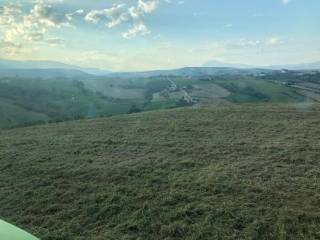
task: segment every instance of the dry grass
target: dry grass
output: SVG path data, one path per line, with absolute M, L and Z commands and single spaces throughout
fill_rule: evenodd
M 179 239 L 320 239 L 320 107 L 312 105 L 241 105 L 213 108 L 183 109 L 82 121 L 0 131 L 0 217 L 17 224 L 44 239 Z

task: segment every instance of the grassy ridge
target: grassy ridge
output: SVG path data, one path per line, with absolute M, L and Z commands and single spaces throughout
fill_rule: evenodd
M 71 122 L 19 129 L 5 130 L 0 131 L 0 217 L 18 225 L 45 239 L 190 239 L 320 239 L 320 161 L 320 109 L 318 105 L 272 105 L 262 104 L 207 108 L 171 110 L 102 119 Z
M 294 89 L 284 85 L 280 84 L 276 84 L 273 82 L 264 81 L 247 77 L 249 78 L 238 80 L 223 80 L 217 81 L 220 85 L 231 92 L 231 95 L 227 99 L 232 102 L 236 103 L 253 102 L 280 102 L 284 103 L 289 102 L 302 102 L 307 100 L 305 96 L 297 93 Z
M 0 79 L 0 104 L 11 103 L 12 107 L 8 108 L 14 108 L 15 115 L 8 113 L 4 108 L 0 108 L 0 114 L 7 118 L 12 118 L 11 122 L 0 120 L 2 127 L 9 127 L 27 124 L 33 124 L 38 122 L 59 121 L 79 119 L 88 117 L 107 116 L 126 113 L 132 104 L 128 103 L 121 103 L 115 102 L 85 88 L 83 83 L 75 80 L 57 79 L 48 80 L 34 79 Z M 25 119 L 21 117 L 26 116 Z
M 44 114 L 31 111 L 28 111 L 28 110 L 16 105 L 9 100 L 0 98 L 0 128 L 19 126 L 23 125 L 26 123 L 30 123 L 45 122 L 49 120 L 48 116 Z

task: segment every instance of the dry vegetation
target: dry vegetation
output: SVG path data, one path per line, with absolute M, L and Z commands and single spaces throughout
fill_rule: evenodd
M 113 117 L 108 119 L 87 120 L 0 131 L 0 217 L 28 230 L 44 240 L 81 239 L 278 239 L 320 239 L 320 109 L 318 105 L 279 105 L 257 104 L 221 107 L 182 109 Z

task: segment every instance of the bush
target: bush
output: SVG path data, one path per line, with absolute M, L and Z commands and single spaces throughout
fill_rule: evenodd
M 142 110 L 135 105 L 132 105 L 128 111 L 127 113 L 129 114 L 138 113 L 142 111 Z

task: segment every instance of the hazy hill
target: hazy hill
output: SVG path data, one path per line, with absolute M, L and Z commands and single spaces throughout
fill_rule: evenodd
M 319 201 L 320 189 L 319 177 L 320 161 L 320 105 L 262 105 L 261 104 L 212 108 L 201 108 L 164 111 L 94 120 L 71 122 L 34 127 L 0 131 L 0 206 L 1 218 L 20 226 L 44 240 L 53 239 L 71 239 L 75 240 L 94 239 L 155 239 L 191 239 L 319 239 L 320 217 Z
M 70 78 L 77 79 L 82 78 L 80 79 L 86 78 L 90 78 L 93 76 L 83 71 L 72 69 L 42 69 L 38 68 L 40 69 L 0 69 L 0 77 L 5 77 L 10 78 L 14 77 L 19 78 L 26 78 L 33 79 L 31 78 L 41 79 L 45 79 L 64 78 Z
M 314 62 L 312 63 L 296 64 L 278 65 L 274 66 L 270 66 L 269 68 L 276 69 L 281 69 L 298 70 L 320 70 L 320 62 Z
M 232 63 L 227 63 L 219 61 L 213 60 L 211 61 L 209 61 L 204 64 L 203 63 L 203 67 L 215 67 L 232 68 L 247 69 L 254 68 L 259 68 L 259 67 L 251 65 L 242 64 Z
M 112 73 L 108 76 L 113 77 L 127 78 L 130 77 L 143 77 L 166 76 L 170 76 L 191 77 L 195 77 L 211 75 L 229 75 L 242 74 L 240 75 L 257 74 L 263 72 L 270 72 L 270 70 L 262 69 L 242 69 L 227 67 L 187 67 L 183 68 L 170 70 L 159 70 L 155 71 L 137 72 L 122 72 Z
M 74 69 L 79 68 L 79 67 L 72 65 L 64 64 L 59 62 L 51 61 L 23 61 L 7 60 L 1 59 L 0 62 L 0 68 L 3 69 L 48 69 L 52 68 L 57 69 Z
M 229 68 L 248 69 L 266 69 L 279 70 L 283 69 L 294 70 L 320 70 L 320 62 L 307 63 L 297 64 L 285 64 L 281 65 L 261 66 L 251 65 L 232 63 L 228 63 L 212 60 L 213 61 L 209 61 L 204 64 L 203 63 L 203 67 L 225 68 Z
M 20 61 L 8 60 L 0 59 L 0 69 L 1 73 L 3 69 L 8 71 L 10 69 L 18 69 L 19 71 L 24 70 L 30 70 L 29 72 L 32 70 L 39 69 L 46 70 L 51 69 L 56 70 L 54 69 L 67 70 L 74 70 L 84 72 L 89 74 L 98 75 L 106 75 L 111 72 L 104 70 L 102 70 L 94 68 L 85 68 L 73 65 L 52 61 Z
M 0 128 L 7 127 L 21 126 L 30 124 L 43 123 L 50 121 L 62 121 L 74 119 L 79 119 L 89 117 L 108 116 L 123 113 L 127 113 L 132 103 L 124 102 L 117 102 L 85 87 L 82 81 L 62 78 L 57 79 L 19 78 L 15 77 L 13 78 L 0 78 Z M 49 73 L 45 70 L 45 74 Z
M 109 71 L 93 68 L 86 68 L 68 64 L 52 61 L 17 61 L 0 59 L 0 76 L 14 76 L 15 72 L 19 74 L 27 74 L 28 77 L 32 76 L 37 77 L 45 74 L 41 73 L 37 73 L 37 71 L 49 71 L 48 76 L 50 74 L 56 77 L 72 76 L 77 77 L 81 72 L 95 76 L 102 76 L 126 78 L 148 77 L 163 76 L 179 76 L 190 77 L 208 75 L 241 74 L 245 75 L 250 74 L 256 74 L 268 72 L 275 70 L 287 69 L 292 70 L 320 70 L 320 62 L 309 63 L 301 64 L 265 66 L 258 66 L 242 64 L 219 62 L 221 61 L 209 61 L 201 67 L 187 67 L 178 69 L 137 72 L 115 72 L 113 73 Z
M 12 127 L 54 121 L 63 121 L 67 120 L 106 116 L 136 112 L 192 106 L 215 105 L 235 103 L 241 103 L 276 102 L 280 103 L 293 102 L 311 103 L 320 101 L 320 73 L 308 72 L 273 71 L 265 74 L 221 74 L 209 75 L 215 71 L 225 71 L 225 69 L 197 68 L 183 69 L 186 76 L 135 77 L 120 78 L 112 77 L 96 77 L 74 70 L 36 70 L 36 78 L 28 77 L 29 70 L 16 71 L 14 76 L 0 78 L 0 128 Z M 58 77 L 59 74 L 65 74 L 65 77 Z
M 225 67 L 187 67 L 178 69 L 168 70 L 161 70 L 141 72 L 100 72 L 97 70 L 90 70 L 82 68 L 70 68 L 65 66 L 58 63 L 53 65 L 47 66 L 46 63 L 40 63 L 40 64 L 27 62 L 26 65 L 21 63 L 16 65 L 4 64 L 0 65 L 0 77 L 5 77 L 24 76 L 30 78 L 42 78 L 59 77 L 74 78 L 78 77 L 87 78 L 93 78 L 98 76 L 102 77 L 115 78 L 145 78 L 163 76 L 197 77 L 201 76 L 214 75 L 232 75 L 239 74 L 243 75 L 254 74 L 258 74 L 262 72 L 270 72 L 270 70 L 264 69 L 245 69 Z

